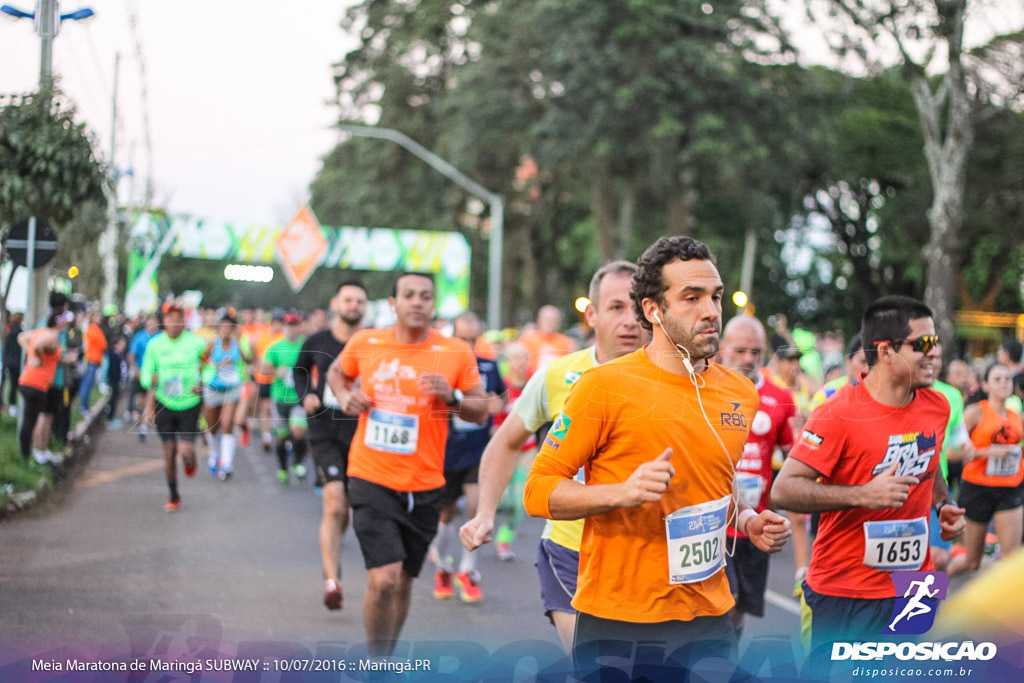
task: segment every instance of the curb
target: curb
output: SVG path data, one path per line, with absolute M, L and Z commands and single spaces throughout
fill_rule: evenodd
M 29 510 L 47 499 L 56 489 L 63 488 L 68 485 L 72 468 L 81 463 L 85 463 L 91 456 L 94 450 L 90 436 L 98 425 L 105 425 L 104 410 L 109 400 L 109 395 L 101 395 L 101 399 L 92 407 L 93 413 L 91 419 L 80 422 L 69 436 L 67 453 L 60 463 L 52 466 L 54 483 L 53 487 L 27 491 L 11 495 L 10 500 L 0 506 L 0 519 L 8 518 L 14 514 Z

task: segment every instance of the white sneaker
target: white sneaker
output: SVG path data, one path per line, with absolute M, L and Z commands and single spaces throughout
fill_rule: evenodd
M 10 417 L 12 418 L 16 418 L 17 416 L 17 407 L 13 405 L 12 404 L 9 408 L 8 412 Z
M 41 451 L 33 449 L 33 459 L 39 464 L 61 464 L 63 461 L 63 456 L 55 454 L 48 450 Z

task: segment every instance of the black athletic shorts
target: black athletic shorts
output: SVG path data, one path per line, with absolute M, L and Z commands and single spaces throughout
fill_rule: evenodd
M 269 399 L 270 397 L 271 384 L 266 384 L 258 383 L 258 399 Z
M 351 443 L 338 440 L 317 440 L 310 443 L 313 461 L 315 465 L 317 474 L 317 482 L 320 486 L 332 482 L 342 482 L 347 492 L 348 486 L 347 468 L 348 464 L 348 455 Z
M 195 441 L 198 431 L 198 422 L 202 405 L 201 403 L 182 411 L 172 410 L 160 402 L 156 401 L 154 422 L 161 441 L 165 442 L 176 441 L 191 443 Z
M 882 633 L 891 621 L 896 598 L 852 598 L 826 595 L 815 593 L 804 580 L 803 585 L 803 600 L 811 611 L 811 647 L 812 653 L 835 641 L 871 641 L 886 640 Z
M 1024 489 L 1022 485 L 1006 487 L 983 486 L 962 480 L 959 499 L 959 506 L 965 509 L 965 516 L 971 521 L 983 524 L 988 524 L 997 512 L 1011 510 L 1024 505 Z
M 463 493 L 463 489 L 466 484 L 476 484 L 479 480 L 479 463 L 468 468 L 460 470 L 445 470 L 444 474 L 446 483 L 443 489 L 442 500 L 442 506 L 446 506 L 457 502 Z
M 605 619 L 579 612 L 577 616 L 573 646 L 573 661 L 576 677 L 580 680 L 687 680 L 686 673 L 695 663 L 712 658 L 728 659 L 736 641 L 735 631 L 727 615 L 699 617 L 689 621 L 676 620 L 652 623 L 636 623 Z
M 353 527 L 361 548 L 367 570 L 400 562 L 406 574 L 412 577 L 418 576 L 425 561 L 430 544 L 437 532 L 443 488 L 419 492 L 400 492 L 353 476 L 349 481 L 349 498 L 353 513 Z
M 769 554 L 758 549 L 749 538 L 736 537 L 735 556 L 726 558 L 726 574 L 729 581 L 731 592 L 735 599 L 737 608 L 744 613 L 759 617 L 764 617 L 764 601 L 769 565 Z M 734 540 L 729 537 L 726 541 L 726 547 L 731 548 Z

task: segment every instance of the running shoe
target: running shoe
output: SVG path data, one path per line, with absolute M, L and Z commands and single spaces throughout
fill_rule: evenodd
M 454 579 L 454 583 L 460 598 L 463 602 L 472 603 L 480 601 L 482 597 L 478 576 L 476 572 L 464 572 L 456 575 Z
M 984 555 L 998 559 L 1000 555 L 999 548 L 998 535 L 987 531 L 985 538 Z
M 146 425 L 140 425 L 138 432 L 138 438 L 140 442 L 145 442 L 147 437 L 147 433 L 148 431 Z
M 208 472 L 210 476 L 218 476 L 219 463 L 218 459 L 211 457 L 208 460 Z
M 340 585 L 335 579 L 329 579 L 325 581 L 325 591 L 323 601 L 328 610 L 341 610 L 343 602 L 343 593 Z
M 192 456 L 187 458 L 183 457 L 184 469 L 186 476 L 190 477 L 194 476 L 197 470 L 197 461 L 194 453 Z
M 506 562 L 513 561 L 515 558 L 515 554 L 508 543 L 502 542 L 497 542 L 495 546 L 496 554 L 499 561 Z
M 271 451 L 272 443 L 272 439 L 270 434 L 262 434 L 262 448 L 264 452 L 268 453 Z
M 437 599 L 449 599 L 454 597 L 454 590 L 452 581 L 453 577 L 452 573 L 444 570 L 435 571 L 435 578 L 434 597 Z
M 243 448 L 249 446 L 251 441 L 251 435 L 249 427 L 245 425 L 241 426 L 240 444 Z
M 289 475 L 287 470 L 279 469 L 277 472 L 278 484 L 282 487 L 287 487 L 289 483 Z
M 222 481 L 227 481 L 232 478 L 234 472 L 230 471 L 221 470 L 218 474 L 218 478 Z
M 180 499 L 175 501 L 168 501 L 164 507 L 165 511 L 170 512 L 177 512 L 180 508 L 181 502 L 180 504 Z
M 298 463 L 293 466 L 292 470 L 295 476 L 298 480 L 303 481 L 307 474 L 307 469 L 305 465 L 301 463 Z

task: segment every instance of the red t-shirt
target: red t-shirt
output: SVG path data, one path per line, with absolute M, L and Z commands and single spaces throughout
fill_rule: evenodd
M 433 330 L 424 341 L 417 344 L 405 344 L 397 341 L 393 327 L 380 330 L 362 330 L 356 333 L 346 345 L 340 357 L 341 369 L 350 378 L 360 378 L 360 388 L 372 401 L 372 408 L 360 415 L 358 428 L 349 451 L 348 475 L 404 492 L 432 490 L 445 485 L 443 467 L 451 408 L 439 397 L 426 395 L 419 387 L 418 379 L 424 374 L 444 375 L 451 387 L 465 391 L 474 388 L 480 381 L 476 358 L 468 344 L 459 339 L 448 338 Z
M 772 458 L 775 447 L 787 447 L 793 445 L 793 436 L 790 421 L 796 414 L 796 406 L 790 392 L 761 377 L 758 384 L 759 408 L 752 422 L 749 436 L 736 469 L 740 496 L 759 513 L 769 507 L 770 490 L 773 476 Z M 741 532 L 737 532 L 730 526 L 727 531 L 729 536 L 737 535 L 745 537 Z
M 917 477 L 920 483 L 911 487 L 907 501 L 898 509 L 873 510 L 858 508 L 822 513 L 806 580 L 813 591 L 832 596 L 869 599 L 894 597 L 895 593 L 889 574 L 896 569 L 927 571 L 934 569 L 928 551 L 928 525 L 934 480 L 938 473 L 939 456 L 950 411 L 949 404 L 939 392 L 919 388 L 913 401 L 900 409 L 874 401 L 863 381 L 855 385 L 847 385 L 813 412 L 789 456 L 819 471 L 825 485 L 862 486 L 898 460 L 897 476 L 907 475 Z M 892 568 L 879 569 L 865 563 L 884 564 Z M 878 539 L 884 534 L 892 534 L 885 543 Z M 925 520 L 922 543 L 920 519 Z

